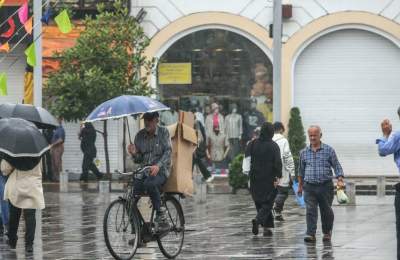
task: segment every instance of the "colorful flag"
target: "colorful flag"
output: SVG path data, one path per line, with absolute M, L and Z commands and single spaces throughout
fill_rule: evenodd
M 25 55 L 27 56 L 27 64 L 29 64 L 30 66 L 34 66 L 36 65 L 36 61 L 35 46 L 33 42 L 25 51 Z
M 8 42 L 5 43 L 0 46 L 0 52 L 7 52 L 7 54 L 10 50 L 10 47 Z
M 47 25 L 48 25 L 52 15 L 53 14 L 51 8 L 48 8 L 45 12 L 42 18 L 41 17 L 41 21 Z
M 33 104 L 33 69 L 31 66 L 27 65 L 27 66 L 24 79 L 24 96 L 23 103 L 26 104 Z
M 19 7 L 18 13 L 19 19 L 21 23 L 21 24 L 25 24 L 26 20 L 27 22 L 28 16 L 28 3 L 26 0 L 20 8 Z
M 55 22 L 56 22 L 58 27 L 61 32 L 65 34 L 70 32 L 72 29 L 72 25 L 71 23 L 68 15 L 67 10 L 64 10 L 55 17 Z
M 9 38 L 14 34 L 15 28 L 15 24 L 13 18 L 14 17 L 10 17 L 8 20 L 9 27 L 10 27 L 7 31 L 0 35 L 0 37 Z
M 7 94 L 7 75 L 4 73 L 0 73 L 0 96 L 6 96 Z
M 4 4 L 5 0 L 0 0 L 0 7 Z
M 32 34 L 33 24 L 33 15 L 32 17 L 28 19 L 24 25 L 24 27 L 26 31 L 28 34 Z

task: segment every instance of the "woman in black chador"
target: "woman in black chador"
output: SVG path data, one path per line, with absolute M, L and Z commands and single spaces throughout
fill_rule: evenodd
M 93 161 L 96 157 L 97 152 L 95 144 L 96 138 L 96 131 L 92 123 L 86 122 L 80 132 L 79 137 L 81 141 L 81 149 L 84 155 L 82 165 L 82 174 L 79 180 L 87 182 L 88 180 L 88 174 L 90 170 L 96 175 L 97 179 L 101 179 L 102 175 Z
M 257 214 L 256 218 L 252 220 L 252 231 L 254 235 L 258 235 L 258 229 L 259 225 L 264 226 L 264 236 L 272 235 L 272 231 L 269 229 L 274 227 L 274 223 L 272 214 L 272 210 L 277 192 L 276 186 L 278 178 L 281 178 L 282 174 L 282 165 L 279 147 L 272 139 L 274 133 L 273 124 L 266 122 L 262 125 L 259 138 L 255 139 L 249 143 L 246 149 L 246 156 L 251 156 L 251 164 L 249 176 L 250 178 L 250 190 L 257 210 Z

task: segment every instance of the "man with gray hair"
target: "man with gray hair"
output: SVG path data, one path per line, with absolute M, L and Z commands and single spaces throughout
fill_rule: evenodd
M 315 236 L 317 227 L 318 215 L 318 206 L 320 208 L 323 236 L 323 241 L 328 243 L 331 239 L 334 219 L 334 214 L 332 208 L 332 204 L 334 196 L 333 174 L 332 169 L 334 169 L 335 175 L 338 180 L 336 184 L 340 187 L 344 187 L 343 176 L 344 178 L 343 170 L 339 162 L 334 149 L 328 145 L 321 142 L 322 132 L 320 127 L 316 125 L 311 125 L 308 130 L 308 134 L 310 145 L 300 152 L 299 172 L 298 181 L 299 181 L 298 194 L 301 195 L 304 187 L 304 198 L 306 205 L 306 213 L 307 233 L 303 240 L 306 242 L 316 242 Z
M 378 150 L 380 156 L 386 156 L 392 154 L 394 155 L 394 160 L 400 172 L 400 131 L 395 131 L 397 132 L 392 133 L 392 125 L 388 119 L 384 119 L 381 123 L 381 127 L 383 135 L 384 136 L 376 140 L 376 144 L 378 144 Z M 397 244 L 397 259 L 400 260 L 400 182 L 395 185 L 396 192 L 395 195 L 395 204 L 394 202 L 395 208 L 396 222 Z M 399 117 L 400 119 L 400 106 L 397 111 Z

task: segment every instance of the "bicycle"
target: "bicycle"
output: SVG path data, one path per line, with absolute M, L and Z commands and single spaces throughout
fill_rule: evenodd
M 154 221 L 155 211 L 152 207 L 150 220 L 146 222 L 141 213 L 137 204 L 142 196 L 146 195 L 133 195 L 133 185 L 135 181 L 147 177 L 149 172 L 149 167 L 144 167 L 130 173 L 120 173 L 126 176 L 133 176 L 128 182 L 124 194 L 110 204 L 105 212 L 103 223 L 103 231 L 106 245 L 109 251 L 114 258 L 120 260 L 125 260 L 132 259 L 140 245 L 156 240 L 163 255 L 170 259 L 175 258 L 181 251 L 184 239 L 185 221 L 183 211 L 179 200 L 174 196 L 179 194 L 179 198 L 183 198 L 183 195 L 178 193 L 161 193 L 162 207 L 165 207 L 169 226 L 168 230 L 160 230 Z

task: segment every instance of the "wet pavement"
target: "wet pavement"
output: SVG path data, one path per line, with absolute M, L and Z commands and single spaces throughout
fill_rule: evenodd
M 379 200 L 374 196 L 357 196 L 357 206 L 334 206 L 335 222 L 332 243 L 322 244 L 322 235 L 318 233 L 316 245 L 307 245 L 302 241 L 305 230 L 305 211 L 295 206 L 294 199 L 289 197 L 284 216 L 286 221 L 277 223 L 272 237 L 253 236 L 251 232 L 250 220 L 254 217 L 255 210 L 249 195 L 209 194 L 205 204 L 196 204 L 193 199 L 182 200 L 186 221 L 186 229 L 184 247 L 178 259 L 322 259 L 351 260 L 355 259 L 370 260 L 386 260 L 395 259 L 396 253 L 395 224 L 393 197 L 389 196 Z M 105 246 L 102 227 L 103 216 L 107 206 L 112 200 L 118 197 L 119 193 L 113 193 L 109 196 L 104 196 L 95 192 L 86 190 L 84 186 L 82 190 L 67 193 L 45 192 L 46 209 L 37 213 L 37 226 L 34 253 L 30 255 L 25 253 L 23 235 L 24 224 L 20 225 L 18 246 L 16 250 L 10 250 L 5 243 L 5 239 L 0 239 L 0 259 L 12 260 L 21 259 L 112 259 Z M 158 248 L 157 243 L 149 243 L 146 248 L 139 249 L 134 259 L 164 259 Z M 147 197 L 142 202 L 142 208 L 148 208 Z M 318 232 L 322 231 L 319 225 Z

